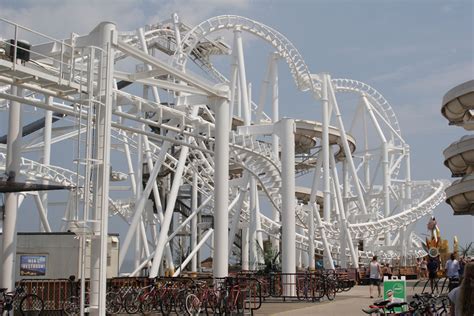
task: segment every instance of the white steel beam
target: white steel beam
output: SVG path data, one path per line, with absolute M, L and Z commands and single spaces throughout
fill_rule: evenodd
M 229 133 L 230 129 L 228 117 L 229 117 L 229 103 L 228 99 L 222 98 L 211 98 L 214 104 L 214 111 L 216 114 L 216 128 L 215 151 L 214 196 L 214 222 L 215 226 L 214 239 L 214 249 L 213 276 L 217 278 L 227 277 L 228 273 L 228 225 L 229 187 Z
M 189 147 L 184 147 L 184 145 L 181 149 L 176 170 L 170 192 L 168 198 L 165 212 L 163 220 L 160 224 L 160 232 L 158 238 L 158 242 L 155 253 L 149 277 L 154 278 L 158 276 L 159 268 L 163 257 L 163 253 L 166 245 L 168 241 L 168 234 L 173 214 L 178 192 L 180 187 L 185 165 L 189 150 Z
M 181 267 L 185 267 L 191 260 L 205 243 L 213 233 L 215 231 L 211 228 L 210 228 L 201 239 L 199 243 L 197 244 L 195 248 L 193 248 L 191 252 L 188 256 L 182 263 L 180 266 L 173 275 L 173 277 L 178 277 L 181 271 Z
M 16 264 L 16 228 L 18 208 L 18 193 L 5 193 L 5 203 L 2 236 L 2 259 L 0 279 L 0 287 L 14 290 L 14 283 L 15 279 L 14 275 Z M 20 174 L 21 148 L 22 136 L 22 119 L 21 117 L 22 107 L 20 103 L 16 101 L 11 101 L 9 107 L 9 118 L 7 140 L 7 159 L 5 171 L 11 180 L 14 181 L 18 179 Z M 12 85 L 11 90 L 12 94 L 21 97 L 23 94 L 23 89 Z
M 141 61 L 159 69 L 161 69 L 175 78 L 188 83 L 192 86 L 196 87 L 205 92 L 211 96 L 217 96 L 223 97 L 227 96 L 220 91 L 220 90 L 210 86 L 201 80 L 183 72 L 164 62 L 151 56 L 136 48 L 128 44 L 118 40 L 117 49 Z
M 43 231 L 49 233 L 51 232 L 51 228 L 49 222 L 48 223 L 47 213 L 42 202 L 41 197 L 37 194 L 36 193 L 33 197 L 37 207 L 39 216 L 40 218 L 41 227 Z
M 328 222 L 330 221 L 331 201 L 330 176 L 329 149 L 330 149 L 329 136 L 329 127 L 330 123 L 329 108 L 329 96 L 328 98 L 330 81 L 329 75 L 324 73 L 322 76 L 322 88 L 321 92 L 322 112 L 322 147 L 322 156 L 323 164 L 322 162 L 323 174 L 323 215 L 324 221 Z
M 53 112 L 48 110 L 45 113 L 45 125 L 43 129 L 43 141 L 44 143 L 42 164 L 48 167 L 50 163 L 51 151 L 51 144 L 52 122 L 52 116 Z M 47 191 L 39 193 L 41 194 L 41 204 L 43 208 L 47 223 L 48 207 L 48 195 Z M 46 99 L 48 104 L 52 105 L 54 97 L 50 96 Z M 48 231 L 42 222 L 40 226 L 40 231 Z M 49 180 L 45 179 L 41 182 L 45 185 L 49 185 Z
M 282 169 L 282 184 L 281 188 L 282 204 L 281 211 L 282 223 L 282 248 L 281 252 L 282 262 L 282 272 L 292 274 L 296 272 L 296 232 L 295 209 L 296 205 L 295 196 L 295 159 L 294 155 L 295 149 L 295 124 L 293 119 L 284 118 L 277 122 L 278 126 L 282 149 L 281 161 Z M 282 280 L 284 284 L 283 292 L 285 296 L 292 296 L 296 294 L 294 275 L 290 275 Z
M 345 159 L 348 161 L 349 167 L 353 181 L 355 187 L 360 209 L 363 214 L 367 214 L 367 210 L 366 205 L 364 199 L 364 194 L 361 187 L 353 159 L 349 144 L 347 138 L 346 131 L 342 120 L 342 116 L 338 106 L 333 86 L 328 79 L 328 90 L 331 101 L 335 114 L 337 122 L 340 132 L 341 140 L 343 147 L 345 155 Z
M 336 197 L 336 204 L 339 210 L 339 221 L 341 224 L 341 229 L 340 233 L 344 230 L 344 236 L 347 242 L 350 252 L 352 259 L 352 263 L 354 268 L 358 268 L 358 256 L 354 247 L 351 235 L 348 229 L 348 222 L 346 216 L 346 211 L 344 207 L 343 199 L 342 194 L 340 190 L 340 185 L 334 155 L 331 149 L 330 156 L 331 164 Z M 345 247 L 341 249 L 340 256 L 344 257 L 346 256 L 345 251 Z
M 196 173 L 193 176 L 192 188 L 191 199 L 191 212 L 194 213 L 198 208 L 198 177 Z M 191 239 L 190 246 L 192 250 L 197 249 L 197 216 L 193 216 L 191 222 Z M 192 257 L 191 266 L 191 272 L 197 272 L 197 265 L 198 261 L 197 254 L 196 252 Z
M 240 84 L 241 92 L 241 97 L 243 109 L 244 117 L 244 125 L 251 125 L 251 110 L 249 100 L 248 88 L 246 76 L 243 47 L 242 38 L 242 31 L 237 27 L 234 31 L 235 41 L 236 45 L 239 73 Z

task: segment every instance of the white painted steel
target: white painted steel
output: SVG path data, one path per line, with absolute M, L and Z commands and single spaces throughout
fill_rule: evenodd
M 215 277 L 227 276 L 229 264 L 241 255 L 242 269 L 257 268 L 262 256 L 257 251 L 257 240 L 270 237 L 275 251 L 282 240 L 282 272 L 294 272 L 296 268 L 296 250 L 309 254 L 309 268 L 315 268 L 314 254 L 324 254 L 327 267 L 334 268 L 334 262 L 356 266 L 359 259 L 365 261 L 376 253 L 386 260 L 397 258 L 402 254 L 412 258 L 423 255 L 419 238 L 410 233 L 414 223 L 428 214 L 443 200 L 448 181 L 412 181 L 410 171 L 410 150 L 403 138 L 393 109 L 380 93 L 366 84 L 350 79 L 331 79 L 328 74 L 312 74 L 298 51 L 286 37 L 264 24 L 239 16 L 222 16 L 209 19 L 192 28 L 182 23 L 175 14 L 172 19 L 131 32 L 116 33 L 118 39 L 100 36 L 100 28 L 108 29 L 107 23 L 87 35 L 76 39 L 75 46 L 48 37 L 32 48 L 50 58 L 35 57 L 36 67 L 0 59 L 0 83 L 7 85 L 15 83 L 27 91 L 24 96 L 9 92 L 4 86 L 0 87 L 0 98 L 67 115 L 63 120 L 74 132 L 57 137 L 48 135 L 50 117 L 48 113 L 44 140 L 33 140 L 15 154 L 0 152 L 0 170 L 12 170 L 8 160 L 15 156 L 17 174 L 46 183 L 77 186 L 66 208 L 66 228 L 80 225 L 76 205 L 83 205 L 83 224 L 91 226 L 101 242 L 94 245 L 93 311 L 102 311 L 104 304 L 104 254 L 108 215 L 117 215 L 130 225 L 122 244 L 120 262 L 122 266 L 134 236 L 139 232 L 141 246 L 136 248 L 139 259 L 132 275 L 151 265 L 150 277 L 159 275 L 164 256 L 169 268 L 191 262 L 191 271 L 199 270 L 196 254 L 208 245 L 207 240 L 212 233 L 213 271 Z M 279 59 L 286 61 L 298 89 L 312 93 L 319 107 L 322 101 L 322 122 L 279 118 Z M 258 104 L 252 101 L 251 80 L 247 76 L 244 58 L 243 32 L 253 34 L 273 47 Z M 50 165 L 46 156 L 55 154 L 57 144 L 74 138 L 83 140 L 85 173 Z M 120 196 L 108 188 L 109 154 L 122 158 L 126 165 L 122 174 L 128 174 L 126 185 L 132 194 Z M 212 63 L 212 55 L 226 55 L 232 48 L 210 35 L 226 29 L 235 35 L 231 60 L 231 80 L 226 79 Z M 338 102 L 341 93 L 353 93 L 361 102 L 350 128 L 346 128 Z M 314 173 L 309 201 L 295 202 L 295 172 L 299 174 Z M 112 57 L 115 53 L 115 63 L 130 57 L 143 63 L 135 73 L 113 71 Z M 142 97 L 112 87 L 112 79 L 129 81 L 145 88 Z M 383 240 L 385 245 L 402 244 L 400 253 L 383 249 L 381 242 L 357 252 L 357 240 Z M 184 236 L 189 236 L 190 252 L 186 258 L 173 257 Z M 42 141 L 46 145 L 43 162 L 20 157 L 24 153 L 37 151 Z M 185 67 L 189 59 L 219 84 L 212 83 Z M 376 130 L 371 130 L 366 122 L 362 135 L 353 136 L 361 117 L 367 117 Z M 183 215 L 172 233 L 169 227 L 179 203 Z M 151 171 L 145 188 L 141 189 L 142 163 Z M 259 197 L 268 199 L 271 209 L 260 211 Z M 2 231 L 10 236 L 15 225 L 5 220 Z M 271 117 L 265 113 L 266 94 L 270 95 Z M 171 64 L 162 59 L 158 52 L 173 55 Z M 371 147 L 369 133 L 377 135 L 379 143 Z M 94 205 L 98 207 L 92 222 L 88 211 Z M 110 42 L 105 54 L 95 47 Z M 192 194 L 186 197 L 184 184 L 192 186 Z M 38 204 L 46 228 L 46 211 Z M 213 228 L 202 219 L 214 217 Z M 86 51 L 95 52 L 87 56 L 98 63 L 87 63 Z M 322 204 L 317 198 L 317 191 L 323 190 Z M 154 197 L 155 208 L 150 206 L 149 195 Z M 26 30 L 1 18 L 2 22 Z M 294 293 L 291 285 L 284 293 Z M 84 105 L 73 108 L 68 103 Z M 454 153 L 446 159 L 453 159 L 458 153 Z M 250 177 L 254 183 L 247 189 Z M 202 238 L 198 231 L 207 231 Z M 92 111 L 93 107 L 107 111 Z

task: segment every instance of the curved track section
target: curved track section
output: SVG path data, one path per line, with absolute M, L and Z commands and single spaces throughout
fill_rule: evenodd
M 200 23 L 187 33 L 183 39 L 181 53 L 177 54 L 175 58 L 176 63 L 184 67 L 186 63 L 187 58 L 198 43 L 202 39 L 206 36 L 214 32 L 225 29 L 230 30 L 237 28 L 241 30 L 252 34 L 260 38 L 274 47 L 279 54 L 287 63 L 296 85 L 301 91 L 314 90 L 310 72 L 300 53 L 296 48 L 284 35 L 264 24 L 247 18 L 235 15 L 223 15 L 212 18 Z

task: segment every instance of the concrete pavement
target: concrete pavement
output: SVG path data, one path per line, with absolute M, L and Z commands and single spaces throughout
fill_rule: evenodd
M 362 308 L 366 308 L 377 298 L 371 299 L 369 296 L 369 286 L 356 286 L 348 292 L 337 293 L 336 299 L 332 301 L 325 300 L 321 302 L 317 302 L 313 303 L 309 302 L 289 301 L 276 301 L 276 300 L 264 302 L 259 310 L 255 311 L 253 315 L 271 316 L 282 316 L 317 315 L 337 316 L 366 315 L 362 312 Z M 421 292 L 422 287 L 413 288 L 414 281 L 407 281 L 407 294 L 409 297 L 416 293 Z

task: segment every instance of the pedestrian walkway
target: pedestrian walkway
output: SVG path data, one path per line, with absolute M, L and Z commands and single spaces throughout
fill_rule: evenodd
M 362 308 L 366 308 L 376 299 L 369 299 L 369 286 L 356 286 L 348 292 L 337 293 L 336 299 L 332 301 L 325 300 L 317 303 L 294 301 L 277 301 L 265 302 L 259 310 L 255 311 L 254 315 L 271 316 L 282 316 L 317 315 L 337 316 L 366 315 L 362 312 Z M 409 281 L 407 284 L 407 288 L 408 300 L 413 294 L 421 292 L 422 289 L 419 285 L 416 289 L 412 289 L 415 281 Z

